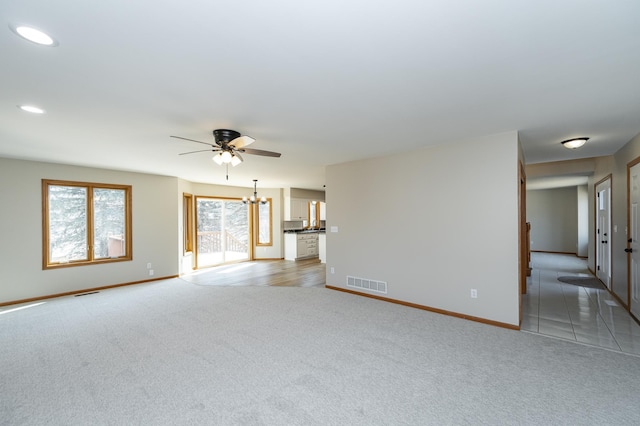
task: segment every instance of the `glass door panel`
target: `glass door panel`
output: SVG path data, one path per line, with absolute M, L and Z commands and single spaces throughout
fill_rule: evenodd
M 249 231 L 248 208 L 239 200 L 225 200 L 202 197 L 197 197 L 196 201 L 197 233 L 196 247 L 197 251 L 197 264 L 198 268 L 249 259 Z
M 228 262 L 245 260 L 249 260 L 249 222 L 248 207 L 241 201 L 226 200 L 224 203 L 224 219 L 223 223 L 224 235 L 224 262 Z

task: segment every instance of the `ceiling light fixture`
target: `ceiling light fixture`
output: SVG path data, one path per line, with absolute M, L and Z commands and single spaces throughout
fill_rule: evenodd
M 212 159 L 217 165 L 230 164 L 234 167 L 242 162 L 242 159 L 237 155 L 228 151 L 222 151 L 214 155 Z
M 18 105 L 17 107 L 22 110 L 26 112 L 37 114 L 44 114 L 45 110 L 41 108 L 35 106 L 29 105 Z
M 244 196 L 242 200 L 244 204 L 255 204 L 259 202 L 261 204 L 266 204 L 267 200 L 264 196 L 259 199 L 258 201 L 256 185 L 257 187 L 257 179 L 253 179 L 254 185 L 254 191 L 253 196 L 249 197 L 250 198 L 245 197 Z
M 570 149 L 576 149 L 584 145 L 589 139 L 588 137 L 582 137 L 578 138 L 575 138 L 566 140 L 561 142 L 564 147 Z
M 14 33 L 27 40 L 40 45 L 49 46 L 56 46 L 58 45 L 57 41 L 47 34 L 42 31 L 37 29 L 33 27 L 21 25 L 17 26 L 10 25 L 10 28 Z

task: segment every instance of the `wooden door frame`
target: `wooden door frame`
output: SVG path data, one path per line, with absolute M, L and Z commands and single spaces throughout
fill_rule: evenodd
M 524 164 L 519 160 L 518 183 L 518 213 L 519 217 L 518 221 L 519 259 L 518 265 L 520 294 L 519 301 L 519 312 L 520 324 L 522 321 L 522 296 L 527 293 L 527 279 L 529 264 L 529 247 L 527 247 L 527 242 L 526 201 L 526 177 Z
M 194 240 L 193 255 L 195 259 L 194 264 L 194 270 L 199 270 L 201 267 L 198 262 L 198 246 L 197 242 L 198 228 L 197 230 L 198 222 L 198 199 L 201 198 L 211 199 L 223 201 L 242 201 L 242 198 L 234 197 L 228 197 L 209 195 L 193 195 L 194 209 L 193 211 L 194 215 Z M 248 259 L 231 262 L 225 262 L 220 265 L 229 264 L 250 261 L 254 260 L 254 232 L 252 208 L 248 207 L 248 230 L 249 232 L 248 236 L 249 246 Z M 202 268 L 206 268 L 214 266 L 221 266 L 219 265 L 206 265 Z

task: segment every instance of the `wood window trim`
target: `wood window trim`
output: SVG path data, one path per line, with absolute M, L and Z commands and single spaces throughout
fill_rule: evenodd
M 183 193 L 183 253 L 185 254 L 193 252 L 194 228 L 194 198 L 192 194 L 187 193 Z
M 259 211 L 260 207 L 259 203 L 255 205 L 256 219 L 255 224 L 256 222 L 256 246 L 264 247 L 267 246 L 273 246 L 273 205 L 272 198 L 267 198 L 267 203 L 269 207 L 269 242 L 260 243 L 260 216 Z
M 42 266 L 43 270 L 117 262 L 133 260 L 132 249 L 132 185 L 126 185 L 59 180 L 42 179 L 42 236 L 43 240 L 42 245 Z M 87 259 L 58 263 L 49 262 L 49 247 L 50 243 L 49 228 L 49 186 L 67 186 L 85 188 L 87 189 Z M 114 258 L 103 258 L 95 259 L 93 252 L 94 223 L 93 212 L 93 189 L 116 189 L 125 191 L 125 226 L 124 235 L 125 239 L 126 255 Z
M 321 201 L 313 200 L 307 202 L 307 227 L 304 229 L 320 229 L 320 205 Z M 313 203 L 314 217 L 312 217 L 312 205 Z M 313 224 L 315 220 L 315 226 Z

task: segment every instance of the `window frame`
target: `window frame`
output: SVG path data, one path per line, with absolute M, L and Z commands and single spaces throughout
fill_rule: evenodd
M 59 180 L 42 179 L 42 256 L 42 270 L 79 266 L 127 261 L 133 260 L 132 246 L 132 185 L 126 185 Z M 49 207 L 49 190 L 50 186 L 58 186 L 77 187 L 86 189 L 87 235 L 87 259 L 75 260 L 67 262 L 50 262 Z M 94 233 L 95 229 L 94 216 L 94 189 L 110 189 L 123 190 L 125 206 L 124 231 L 126 252 L 123 256 L 95 259 L 94 254 Z
M 194 235 L 194 199 L 193 195 L 189 193 L 183 193 L 183 254 L 192 253 L 194 252 L 194 243 L 193 245 Z
M 217 263 L 201 265 L 199 261 L 201 256 L 200 255 L 198 240 L 199 235 L 198 233 L 199 225 L 198 204 L 199 200 L 204 199 L 226 202 L 242 202 L 242 198 L 232 197 L 226 197 L 206 195 L 194 195 L 194 241 L 195 269 L 211 267 L 224 265 L 239 262 L 243 262 L 253 260 L 254 253 L 253 240 L 253 230 L 252 225 L 253 217 L 253 212 L 251 206 L 247 206 L 247 216 L 248 238 L 247 244 L 248 246 L 248 255 L 247 259 L 235 260 L 226 260 L 221 263 Z
M 267 198 L 267 203 L 269 207 L 269 242 L 260 242 L 260 203 L 256 203 L 255 207 L 256 221 L 255 219 L 256 227 L 256 234 L 255 239 L 256 243 L 256 247 L 261 246 L 259 247 L 273 246 L 273 205 L 272 198 Z

